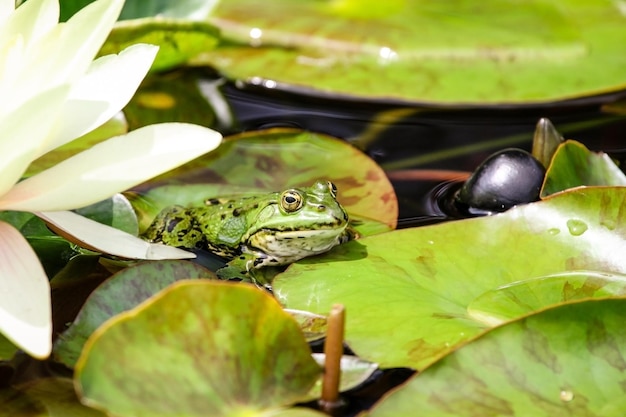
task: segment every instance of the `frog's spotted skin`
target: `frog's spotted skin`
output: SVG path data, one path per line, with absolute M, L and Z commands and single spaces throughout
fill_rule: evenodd
M 289 189 L 285 191 L 224 201 L 210 198 L 204 207 L 189 208 L 175 206 L 164 209 L 144 234 L 144 238 L 153 242 L 159 242 L 178 247 L 206 249 L 230 260 L 229 266 L 239 267 L 243 273 L 260 267 L 285 265 L 306 257 L 325 252 L 350 239 L 351 233 L 348 229 L 348 215 L 336 199 L 336 187 L 328 181 L 318 181 L 310 187 Z

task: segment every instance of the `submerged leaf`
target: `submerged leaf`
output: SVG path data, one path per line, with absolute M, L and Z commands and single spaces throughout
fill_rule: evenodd
M 565 272 L 586 270 L 609 274 L 626 274 L 626 264 L 623 254 L 626 250 L 626 213 L 623 209 L 626 188 L 588 188 L 558 194 L 544 201 L 517 207 L 499 215 L 391 232 L 365 238 L 339 246 L 324 258 L 303 260 L 291 266 L 273 282 L 274 293 L 287 307 L 322 313 L 328 311 L 334 303 L 343 303 L 351 313 L 346 322 L 346 341 L 360 357 L 378 363 L 383 367 L 424 367 L 488 328 L 487 324 L 474 318 L 466 310 L 477 297 L 513 282 L 544 277 Z M 545 308 L 551 304 L 567 301 L 561 298 L 564 285 L 544 288 L 559 294 L 544 295 L 541 302 L 534 304 L 531 308 Z M 603 296 L 608 294 L 589 291 L 574 298 Z M 510 308 L 492 311 L 512 318 Z
M 515 416 L 586 417 L 592 416 L 613 417 L 623 416 L 626 408 L 626 398 L 623 394 L 623 378 L 626 365 L 626 334 L 623 330 L 623 324 L 626 320 L 626 300 L 603 300 L 566 305 L 537 314 L 495 329 L 428 368 L 381 401 L 368 415 L 372 417 L 411 415 L 418 409 L 422 415 L 443 417 L 498 416 L 510 415 Z
M 175 414 L 180 417 L 249 415 L 280 408 L 304 397 L 322 371 L 313 359 L 297 324 L 271 296 L 253 286 L 212 281 L 189 281 L 175 284 L 135 309 L 117 316 L 101 327 L 88 341 L 76 367 L 76 386 L 84 403 L 119 416 L 149 415 L 155 417 Z

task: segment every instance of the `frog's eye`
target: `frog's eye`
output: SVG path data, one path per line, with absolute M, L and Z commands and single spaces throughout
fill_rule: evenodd
M 337 195 L 337 187 L 332 182 L 328 181 L 327 182 L 327 183 L 330 193 L 334 199 Z
M 283 209 L 288 213 L 294 212 L 300 209 L 303 204 L 302 195 L 298 192 L 294 190 L 287 190 L 282 194 L 281 199 L 281 204 Z

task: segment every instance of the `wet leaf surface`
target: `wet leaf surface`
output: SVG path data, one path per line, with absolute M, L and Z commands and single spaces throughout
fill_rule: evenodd
M 212 281 L 188 281 L 175 284 L 135 309 L 119 315 L 100 328 L 89 340 L 77 365 L 75 377 L 79 392 L 86 403 L 119 416 L 141 415 L 160 416 L 171 415 L 174 409 L 178 416 L 211 416 L 251 415 L 281 408 L 304 397 L 320 374 L 321 369 L 313 359 L 297 324 L 271 296 L 253 286 Z
M 410 415 L 417 409 L 424 415 L 442 417 L 522 415 L 561 417 L 613 417 L 622 416 L 626 407 L 623 383 L 623 374 L 626 367 L 626 334 L 623 330 L 623 324 L 626 319 L 626 303 L 623 299 L 583 302 L 554 308 L 495 329 L 475 341 L 453 353 L 415 377 L 381 402 L 367 415 L 374 417 Z
M 541 202 L 521 206 L 499 215 L 391 232 L 365 238 L 337 247 L 324 258 L 304 260 L 292 265 L 274 281 L 274 293 L 287 307 L 322 313 L 329 310 L 334 303 L 343 303 L 349 313 L 346 325 L 346 341 L 360 357 L 378 363 L 382 367 L 404 367 L 423 368 L 488 328 L 487 324 L 472 317 L 467 310 L 469 305 L 480 296 L 517 281 L 540 278 L 560 273 L 585 270 L 611 274 L 625 274 L 626 266 L 622 254 L 626 249 L 626 215 L 622 209 L 626 195 L 626 188 L 594 188 L 558 194 Z M 553 296 L 544 295 L 546 302 L 562 302 L 561 294 Z M 553 286 L 554 291 L 561 291 L 563 287 Z
M 176 281 L 187 279 L 216 279 L 215 274 L 208 270 L 191 262 L 185 261 L 171 260 L 173 261 L 144 262 L 124 269 L 117 273 L 94 290 L 86 301 L 72 325 L 66 331 L 61 334 L 55 343 L 53 351 L 55 358 L 69 367 L 73 367 L 80 354 L 87 339 L 98 327 L 113 316 L 125 311 L 130 310 Z

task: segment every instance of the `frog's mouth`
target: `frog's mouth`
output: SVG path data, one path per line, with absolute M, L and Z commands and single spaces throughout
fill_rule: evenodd
M 257 239 L 271 236 L 276 240 L 285 240 L 308 239 L 314 238 L 319 239 L 331 239 L 342 234 L 347 227 L 347 223 L 342 225 L 332 224 L 318 224 L 316 229 L 289 229 L 267 228 L 261 228 L 250 235 L 255 236 Z
M 346 225 L 342 225 L 341 227 L 327 227 L 325 228 L 321 227 L 317 229 L 288 230 L 268 230 L 269 233 L 274 235 L 276 239 L 286 240 L 295 239 L 306 239 L 312 237 L 334 237 L 339 235 L 346 227 Z

